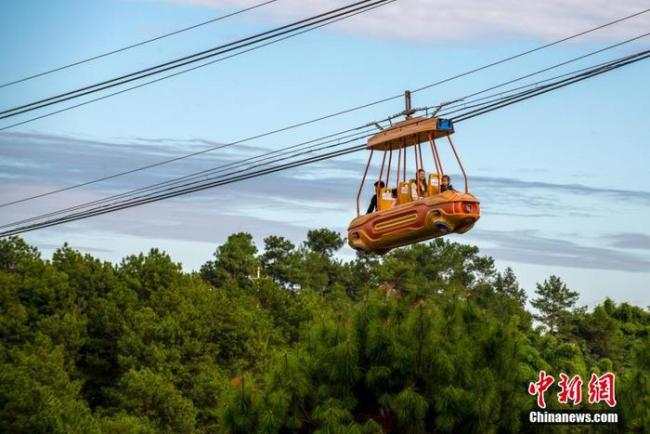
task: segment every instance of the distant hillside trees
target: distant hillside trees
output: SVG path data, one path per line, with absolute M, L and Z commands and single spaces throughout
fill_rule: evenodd
M 124 258 L 118 265 L 105 262 L 64 245 L 48 261 L 20 238 L 0 239 L 0 433 L 348 433 L 650 432 L 650 311 L 608 299 L 590 311 L 576 307 L 578 294 L 554 275 L 539 284 L 531 302 L 535 313 L 526 310 L 527 298 L 512 269 L 497 270 L 492 258 L 482 256 L 476 247 L 440 240 L 396 250 L 383 257 L 361 256 L 346 262 L 334 255 L 345 242 L 338 232 L 317 228 L 299 246 L 280 236 L 268 236 L 259 250 L 249 233 L 235 233 L 219 246 L 197 273 L 187 273 L 167 254 L 156 249 Z M 536 405 L 526 389 L 542 369 L 557 377 L 562 372 L 588 379 L 591 373 L 615 372 L 619 425 L 547 426 L 529 424 L 527 415 Z M 559 402 L 550 390 L 545 397 L 551 410 L 573 408 Z M 577 409 L 608 409 L 583 402 Z

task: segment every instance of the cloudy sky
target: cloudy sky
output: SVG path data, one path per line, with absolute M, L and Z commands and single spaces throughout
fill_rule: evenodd
M 430 83 L 647 8 L 643 1 L 467 1 L 401 0 L 343 22 L 199 70 L 61 114 L 0 132 L 0 204 L 214 146 L 376 100 Z M 648 116 L 650 62 L 642 62 L 580 84 L 458 124 L 455 140 L 470 176 L 470 189 L 481 200 L 483 216 L 473 231 L 453 240 L 475 244 L 497 260 L 498 268 L 513 267 L 527 291 L 550 274 L 558 274 L 591 306 L 607 297 L 650 306 L 650 186 Z M 354 197 L 367 155 L 356 154 L 158 203 L 25 234 L 47 256 L 65 241 L 81 250 L 112 261 L 154 247 L 164 248 L 187 269 L 197 269 L 230 232 L 248 231 L 260 244 L 263 237 L 277 233 L 300 243 L 309 228 L 328 227 L 343 232 L 354 215 Z M 0 84 L 188 26 L 255 3 L 248 0 L 156 0 L 44 1 L 5 1 L 0 18 Z M 345 4 L 341 1 L 280 0 L 252 12 L 61 72 L 0 89 L 0 108 L 10 107 L 201 50 Z M 0 209 L 0 225 L 222 164 L 376 120 L 402 110 L 399 100 L 121 178 Z M 414 95 L 414 106 L 447 101 L 650 31 L 649 13 L 593 34 Z M 644 38 L 522 82 L 530 82 L 649 48 L 648 39 Z M 0 120 L 2 128 L 27 117 Z M 340 256 L 349 258 L 353 253 L 345 247 Z

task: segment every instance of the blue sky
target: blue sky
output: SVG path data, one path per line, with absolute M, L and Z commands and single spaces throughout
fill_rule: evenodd
M 605 7 L 601 0 L 537 3 L 502 0 L 486 3 L 467 0 L 435 3 L 418 0 L 399 0 L 393 4 L 345 22 L 122 95 L 0 133 L 0 202 L 46 191 L 285 126 L 412 89 L 643 9 L 643 2 L 625 1 Z M 581 302 L 592 305 L 607 297 L 650 306 L 650 176 L 647 126 L 650 64 L 642 62 L 580 84 L 459 124 L 455 136 L 473 191 L 482 203 L 483 217 L 472 232 L 452 239 L 477 245 L 495 258 L 499 267 L 512 266 L 530 294 L 536 282 L 556 273 L 581 294 Z M 201 265 L 228 234 L 241 230 L 253 233 L 260 246 L 263 236 L 276 233 L 300 242 L 309 228 L 326 226 L 343 232 L 354 215 L 354 196 L 366 155 L 359 154 L 148 206 L 25 234 L 46 256 L 66 240 L 75 247 L 111 261 L 158 245 L 191 270 Z M 3 3 L 0 19 L 0 82 L 5 82 L 196 23 L 254 3 L 248 1 L 176 0 L 27 1 Z M 9 107 L 197 51 L 326 10 L 341 2 L 280 0 L 259 10 L 105 59 L 0 90 L 0 105 Z M 403 109 L 399 100 L 305 127 L 128 177 L 2 209 L 0 224 L 198 170 L 378 119 Z M 650 20 L 644 15 L 606 30 L 414 95 L 414 106 L 429 105 L 458 97 L 648 31 Z M 646 38 L 535 78 L 543 78 L 648 48 Z

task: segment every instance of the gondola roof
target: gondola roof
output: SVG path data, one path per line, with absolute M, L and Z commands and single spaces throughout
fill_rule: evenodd
M 454 133 L 453 124 L 451 120 L 434 117 L 419 116 L 403 121 L 383 130 L 370 138 L 367 145 L 368 149 L 380 150 L 384 150 L 404 148 L 420 143 L 428 141 L 430 136 L 435 139 L 447 136 Z

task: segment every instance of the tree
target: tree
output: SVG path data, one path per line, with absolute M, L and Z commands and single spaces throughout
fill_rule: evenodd
M 295 245 L 285 238 L 273 235 L 264 239 L 265 247 L 263 255 L 259 258 L 266 273 L 276 282 L 284 287 L 288 287 L 297 282 L 300 272 L 300 254 L 295 251 Z
M 20 263 L 24 261 L 34 261 L 39 259 L 40 255 L 38 251 L 35 247 L 29 245 L 21 238 L 14 236 L 0 240 L 0 270 L 11 271 L 17 270 Z
M 338 232 L 323 228 L 324 229 L 309 230 L 307 234 L 307 239 L 305 243 L 306 247 L 312 251 L 320 254 L 325 257 L 330 258 L 336 250 L 340 249 L 344 245 L 344 240 Z
M 256 275 L 259 263 L 256 257 L 257 249 L 253 242 L 252 234 L 240 232 L 229 236 L 224 244 L 218 247 L 214 254 L 215 260 L 209 261 L 201 267 L 201 274 L 205 280 L 217 287 L 220 287 L 226 284 L 232 284 L 247 288 L 249 286 L 248 282 L 250 277 Z
M 646 336 L 641 338 L 633 350 L 632 355 L 633 366 L 626 377 L 623 377 L 623 386 L 627 392 L 622 396 L 619 405 L 621 406 L 622 414 L 628 432 L 646 433 L 650 431 L 650 336 Z
M 116 397 L 119 407 L 132 414 L 137 414 L 156 421 L 159 428 L 163 433 L 195 433 L 196 410 L 190 400 L 182 396 L 181 392 L 169 381 L 148 369 L 137 371 L 132 369 L 124 375 L 119 383 L 119 388 Z
M 86 403 L 80 396 L 81 381 L 72 381 L 65 367 L 63 346 L 54 346 L 47 336 L 38 333 L 34 342 L 20 347 L 7 348 L 6 354 L 0 344 L 0 353 L 5 360 L 0 359 L 0 432 L 9 433 L 61 433 L 81 434 L 90 433 L 99 433 L 99 428 Z
M 494 282 L 494 287 L 496 291 L 509 297 L 516 301 L 523 306 L 525 305 L 527 296 L 524 289 L 520 287 L 516 277 L 512 268 L 508 267 L 503 273 L 498 273 Z
M 497 273 L 492 258 L 480 255 L 476 247 L 440 240 L 397 249 L 386 256 L 369 256 L 345 262 L 333 256 L 342 241 L 336 232 L 317 229 L 299 249 L 284 237 L 267 237 L 263 254 L 259 256 L 249 234 L 233 234 L 199 273 L 186 273 L 170 256 L 155 249 L 146 254 L 131 255 L 115 266 L 63 246 L 50 261 L 41 259 L 37 250 L 17 238 L 0 240 L 0 432 L 153 434 L 158 433 L 334 433 L 515 432 L 536 430 L 524 424 L 534 403 L 525 386 L 543 369 L 557 378 L 559 371 L 588 378 L 591 373 L 615 372 L 620 424 L 612 430 L 641 433 L 650 430 L 650 310 L 606 300 L 591 311 L 574 308 L 577 296 L 555 275 L 538 285 L 534 304 L 551 333 L 533 327 L 530 313 L 524 308 L 525 295 L 511 269 Z M 549 410 L 568 408 L 547 394 Z M 250 280 L 260 262 L 264 267 L 264 277 Z
M 173 262 L 170 256 L 164 252 L 154 248 L 150 250 L 148 254 L 131 255 L 123 260 L 119 268 L 119 274 L 121 279 L 128 287 L 136 292 L 141 299 L 146 300 L 161 289 L 166 288 L 173 287 L 181 277 L 181 265 Z
M 577 292 L 569 290 L 559 277 L 552 275 L 541 284 L 537 284 L 535 293 L 539 296 L 530 302 L 540 313 L 534 317 L 543 322 L 549 329 L 552 334 L 557 334 L 561 326 L 566 324 L 566 320 L 571 308 L 575 306 L 578 296 Z
M 467 293 L 478 285 L 489 283 L 495 273 L 494 262 L 493 258 L 480 256 L 477 247 L 451 242 L 439 238 L 428 243 L 416 244 L 407 248 L 396 249 L 385 256 L 382 264 L 374 269 L 381 282 L 389 283 L 401 291 L 420 295 L 452 287 L 461 287 Z

